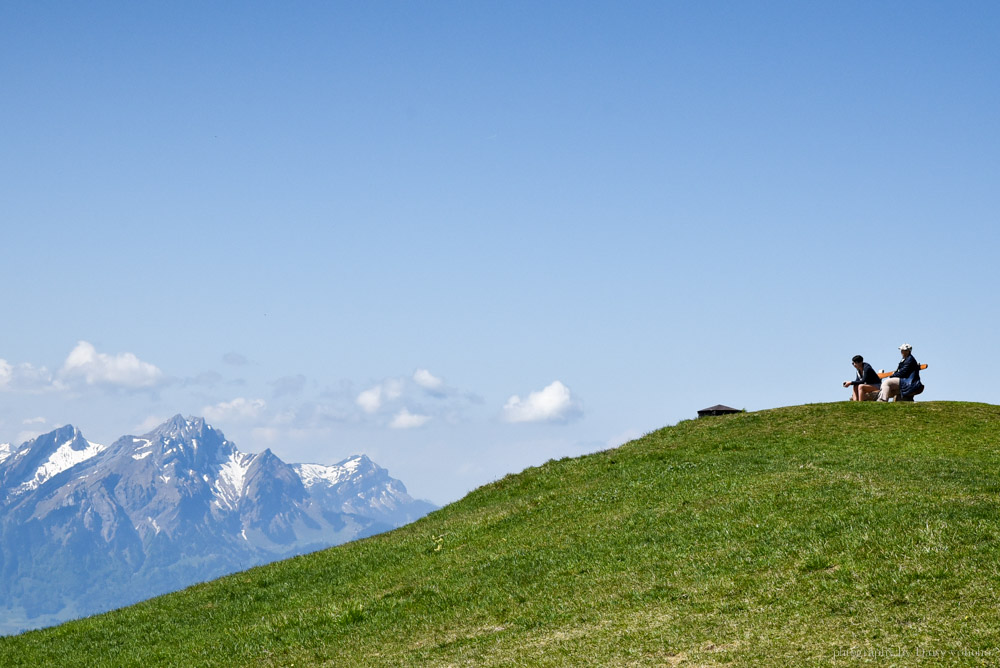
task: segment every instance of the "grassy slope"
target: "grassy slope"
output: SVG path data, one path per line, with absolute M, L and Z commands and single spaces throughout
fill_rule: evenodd
M 548 463 L 489 485 L 410 526 L 374 538 L 252 570 L 101 616 L 0 640 L 0 665 L 200 665 L 775 665 L 986 665 L 1000 662 L 1000 477 L 1000 406 L 956 403 L 860 404 L 845 403 L 803 406 L 683 422 L 608 452 Z

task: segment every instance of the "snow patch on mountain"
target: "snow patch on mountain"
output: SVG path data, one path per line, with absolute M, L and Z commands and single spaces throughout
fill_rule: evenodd
M 234 450 L 220 468 L 218 477 L 212 490 L 215 497 L 214 503 L 220 508 L 235 509 L 242 495 L 247 472 L 255 458 L 255 455 L 242 453 Z
M 0 464 L 9 457 L 11 456 L 12 452 L 12 446 L 8 443 L 2 443 L 0 446 Z
M 300 477 L 304 486 L 308 489 L 318 484 L 335 485 L 349 480 L 357 475 L 360 468 L 367 463 L 370 468 L 374 464 L 364 455 L 356 455 L 334 465 L 308 464 L 293 464 L 292 467 Z
M 349 470 L 341 466 L 329 466 L 317 464 L 298 464 L 293 467 L 299 475 L 303 484 L 307 489 L 318 483 L 324 482 L 330 484 L 336 484 L 346 477 L 356 468 L 356 463 L 353 468 Z
M 81 450 L 77 450 L 72 447 L 80 435 L 77 431 L 72 437 L 56 449 L 44 464 L 40 466 L 36 470 L 32 479 L 24 482 L 19 487 L 19 491 L 31 490 L 35 489 L 56 475 L 98 454 L 107 448 L 103 445 L 86 441 L 87 446 Z

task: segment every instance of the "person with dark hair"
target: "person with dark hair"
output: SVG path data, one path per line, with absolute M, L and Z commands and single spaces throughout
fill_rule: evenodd
M 897 401 L 912 401 L 914 396 L 922 392 L 923 388 L 919 373 L 920 365 L 912 355 L 912 345 L 905 343 L 899 347 L 902 358 L 895 372 L 889 377 L 883 380 L 877 401 L 886 402 L 895 397 Z
M 867 363 L 865 363 L 861 355 L 855 355 L 852 359 L 852 363 L 857 372 L 857 378 L 853 381 L 846 381 L 842 384 L 845 387 L 852 386 L 850 401 L 856 401 L 875 400 L 875 395 L 880 389 L 882 381 L 872 367 Z

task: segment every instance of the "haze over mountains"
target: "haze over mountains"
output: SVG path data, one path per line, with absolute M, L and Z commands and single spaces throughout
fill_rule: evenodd
M 115 608 L 228 573 L 385 531 L 413 520 L 434 509 L 432 504 L 409 497 L 403 484 L 362 454 L 333 465 L 287 464 L 269 450 L 256 454 L 243 453 L 203 419 L 177 415 L 146 435 L 122 437 L 109 446 L 89 442 L 77 428 L 68 425 L 16 447 L 0 444 L 0 633 L 17 632 Z

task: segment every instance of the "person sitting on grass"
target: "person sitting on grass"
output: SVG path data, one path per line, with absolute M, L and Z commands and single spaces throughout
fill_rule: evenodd
M 867 363 L 865 363 L 861 355 L 855 355 L 852 359 L 852 363 L 857 372 L 857 378 L 853 381 L 846 381 L 842 384 L 845 387 L 852 386 L 850 401 L 870 401 L 875 399 L 875 395 L 880 389 L 882 381 L 875 370 Z
M 878 398 L 878 402 L 886 402 L 895 397 L 897 401 L 909 401 L 915 395 L 920 393 L 923 389 L 919 374 L 920 365 L 912 355 L 912 345 L 905 343 L 899 347 L 902 357 L 896 371 L 890 377 L 883 379 Z

